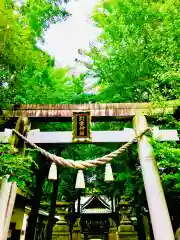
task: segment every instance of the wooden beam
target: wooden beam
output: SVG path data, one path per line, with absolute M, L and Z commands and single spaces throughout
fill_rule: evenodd
M 41 132 L 38 128 L 37 130 L 33 130 L 28 132 L 27 136 L 28 140 L 32 141 L 33 143 L 40 144 L 55 144 L 72 143 L 72 133 L 71 131 L 51 132 Z M 127 128 L 123 129 L 125 130 L 119 131 L 92 131 L 92 143 L 123 143 L 127 142 L 131 140 L 135 137 L 135 133 L 133 129 Z M 159 139 L 161 141 L 179 141 L 177 130 L 161 130 L 157 127 L 156 126 L 153 130 L 153 135 L 155 139 Z M 9 138 L 10 138 L 12 131 L 12 130 L 7 129 L 3 132 L 0 132 L 0 139 L 3 143 L 7 143 Z
M 27 104 L 15 106 L 12 111 L 12 117 L 16 118 L 20 116 L 24 115 L 31 118 L 62 118 L 60 119 L 66 118 L 68 119 L 72 117 L 73 112 L 80 111 L 91 111 L 92 118 L 107 117 L 112 118 L 110 117 L 125 118 L 130 118 L 130 119 L 138 113 L 142 113 L 148 116 L 153 115 L 159 113 L 173 113 L 173 108 L 180 106 L 180 100 L 176 100 L 174 101 L 169 101 L 162 105 L 156 106 L 151 103 L 119 103 L 97 104 L 56 104 L 52 105 L 52 104 L 47 105 L 43 104 Z

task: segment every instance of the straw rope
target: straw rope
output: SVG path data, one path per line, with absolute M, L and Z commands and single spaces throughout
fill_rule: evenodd
M 138 140 L 138 138 L 145 134 L 146 132 L 150 130 L 150 128 L 146 128 L 142 133 L 135 137 L 130 141 L 126 143 L 118 149 L 102 157 L 94 159 L 95 160 L 84 160 L 86 161 L 79 160 L 75 161 L 70 159 L 65 159 L 62 157 L 57 156 L 48 152 L 37 145 L 30 141 L 25 137 L 17 131 L 14 128 L 12 131 L 26 142 L 31 146 L 37 150 L 43 155 L 52 161 L 59 165 L 60 165 L 73 168 L 83 169 L 93 167 L 100 165 L 106 164 L 107 163 L 119 155 L 127 150 L 134 142 Z

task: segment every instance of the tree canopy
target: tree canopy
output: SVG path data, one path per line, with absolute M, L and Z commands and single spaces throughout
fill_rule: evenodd
M 30 0 L 21 6 L 17 6 L 13 1 L 2 1 L 0 10 L 1 18 L 1 29 L 0 34 L 1 46 L 0 50 L 1 58 L 0 63 L 1 73 L 0 77 L 1 81 L 0 83 L 1 93 L 1 107 L 4 105 L 22 103 L 49 103 L 54 102 L 54 97 L 51 96 L 56 90 L 57 80 L 55 83 L 53 78 L 54 72 L 54 60 L 46 53 L 37 47 L 37 40 L 42 40 L 44 31 L 47 29 L 50 24 L 61 20 L 65 17 L 68 17 L 68 13 L 61 7 L 60 3 L 53 1 L 36 1 Z M 63 81 L 67 71 L 60 70 L 62 71 L 59 81 Z
M 180 83 L 179 62 L 180 51 L 179 48 L 179 27 L 180 23 L 179 10 L 180 8 L 179 1 L 146 1 L 134 0 L 136 1 L 127 0 L 123 1 L 105 0 L 100 3 L 94 11 L 93 17 L 95 25 L 102 29 L 103 33 L 99 37 L 98 44 L 94 43 L 91 47 L 91 51 L 88 55 L 92 60 L 92 64 L 89 64 L 89 68 L 97 78 L 98 79 L 99 93 L 97 97 L 98 101 L 122 102 L 147 101 L 169 99 L 175 99 L 179 98 Z

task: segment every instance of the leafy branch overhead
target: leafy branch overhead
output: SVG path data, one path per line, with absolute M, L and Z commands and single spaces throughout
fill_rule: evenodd
M 95 25 L 103 30 L 97 43 L 95 42 L 91 47 L 91 52 L 87 53 L 92 60 L 92 64 L 89 64 L 89 74 L 94 73 L 98 80 L 97 84 L 100 92 L 97 97 L 98 101 L 122 102 L 149 101 L 161 101 L 164 99 L 179 99 L 180 83 L 179 60 L 180 50 L 179 46 L 180 24 L 180 18 L 179 14 L 180 6 L 178 0 L 161 2 L 157 1 L 123 0 L 118 1 L 110 0 L 105 0 L 100 3 L 94 11 L 93 17 Z
M 16 181 L 19 187 L 23 189 L 24 190 L 26 190 L 26 184 L 30 184 L 32 182 L 32 178 L 33 168 L 37 168 L 38 167 L 34 160 L 32 156 L 31 151 L 26 150 L 26 151 L 25 155 L 21 155 L 17 153 L 17 149 L 13 148 L 11 145 L 7 144 L 0 144 L 0 176 L 2 177 L 8 175 L 10 175 L 10 181 Z

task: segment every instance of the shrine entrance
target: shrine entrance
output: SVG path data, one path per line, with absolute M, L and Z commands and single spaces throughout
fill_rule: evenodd
M 94 167 L 105 164 L 105 175 L 106 181 L 113 181 L 113 173 L 109 162 L 120 154 L 128 149 L 133 143 L 138 143 L 138 150 L 140 163 L 147 199 L 153 230 L 154 236 L 156 240 L 174 240 L 174 235 L 164 194 L 161 183 L 155 158 L 154 158 L 151 144 L 149 140 L 149 132 L 154 139 L 158 139 L 162 141 L 178 141 L 179 138 L 176 130 L 159 130 L 158 126 L 153 129 L 149 127 L 145 116 L 152 116 L 158 113 L 172 113 L 175 106 L 179 106 L 179 102 L 175 103 L 171 102 L 167 102 L 166 109 L 162 107 L 153 107 L 151 103 L 106 104 L 54 105 L 21 105 L 12 111 L 11 120 L 19 118 L 15 130 L 13 121 L 7 127 L 13 129 L 6 129 L 0 135 L 0 140 L 5 144 L 14 133 L 21 143 L 19 149 L 21 152 L 25 142 L 40 152 L 45 158 L 52 162 L 49 173 L 49 179 L 57 181 L 57 172 L 56 165 L 64 166 L 78 169 L 77 180 L 78 178 L 78 188 L 85 188 L 83 170 L 87 168 Z M 107 240 L 108 233 L 110 232 L 110 220 L 113 213 L 113 209 L 107 205 L 105 201 L 96 196 L 92 198 L 84 205 L 81 202 L 77 210 L 80 218 L 81 231 L 84 235 L 84 240 L 97 239 L 103 239 Z M 68 144 L 73 142 L 80 143 L 126 143 L 118 149 L 102 157 L 97 158 L 93 160 L 81 160 L 75 161 L 71 159 L 65 159 L 61 156 L 57 156 L 45 150 L 43 144 Z M 54 121 L 63 122 L 72 121 L 72 131 L 52 132 L 41 132 L 40 129 L 34 129 L 30 131 L 29 118 L 32 123 L 38 119 L 38 121 Z M 128 119 L 133 120 L 132 124 L 133 128 L 128 128 L 118 131 L 91 131 L 91 121 L 102 120 L 115 121 Z M 6 189 L 1 193 L 2 197 L 0 200 L 3 204 L 2 219 L 6 222 L 7 228 L 9 224 L 9 218 L 12 213 L 12 208 L 8 212 L 8 217 L 6 217 L 6 206 L 10 200 L 4 201 L 4 196 L 7 192 Z M 62 240 L 69 239 L 68 226 L 66 226 L 66 237 L 60 238 L 62 231 L 58 233 L 61 223 L 65 220 L 60 219 L 56 230 L 58 238 L 54 235 L 54 239 Z M 28 240 L 32 240 L 34 235 L 35 224 L 33 226 L 33 231 L 29 223 L 26 236 Z M 52 215 L 48 226 L 51 231 L 53 227 L 52 224 L 54 216 Z M 100 204 L 100 212 L 93 206 L 93 202 Z M 0 233 L 4 231 L 4 225 L 0 223 Z M 130 222 L 125 217 L 123 220 L 127 224 Z M 52 200 L 52 210 L 55 204 Z M 14 190 L 14 197 L 17 194 Z

